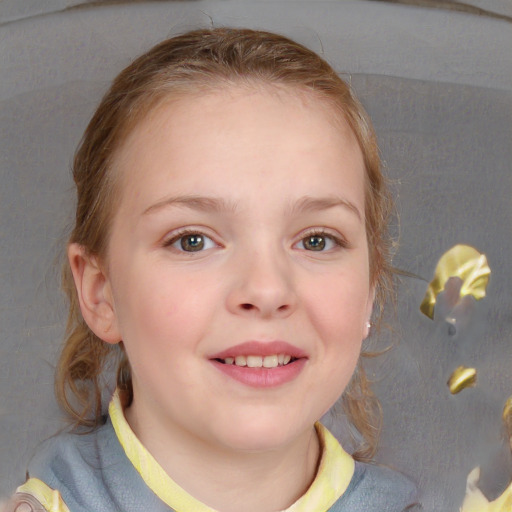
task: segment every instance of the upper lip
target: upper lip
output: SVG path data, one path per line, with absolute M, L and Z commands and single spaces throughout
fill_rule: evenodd
M 238 356 L 261 356 L 263 357 L 273 355 L 285 354 L 297 359 L 307 357 L 307 354 L 302 350 L 295 346 L 283 341 L 271 341 L 267 342 L 255 341 L 249 341 L 233 346 L 222 351 L 211 355 L 208 359 L 224 359 L 230 357 L 234 358 Z

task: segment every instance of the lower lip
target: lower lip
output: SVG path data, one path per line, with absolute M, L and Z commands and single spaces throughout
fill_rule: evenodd
M 270 388 L 277 387 L 293 380 L 300 374 L 306 362 L 306 358 L 300 358 L 289 364 L 272 368 L 257 368 L 243 367 L 232 364 L 224 364 L 215 360 L 211 360 L 212 364 L 222 372 L 237 381 L 248 386 L 256 388 Z

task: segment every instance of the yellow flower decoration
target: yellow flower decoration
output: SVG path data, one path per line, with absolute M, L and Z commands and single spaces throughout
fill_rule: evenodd
M 471 294 L 477 301 L 486 296 L 486 291 L 491 271 L 485 255 L 479 252 L 473 247 L 466 245 L 456 245 L 445 253 L 440 259 L 436 267 L 433 280 L 429 284 L 427 291 L 420 307 L 421 312 L 433 320 L 434 316 L 434 310 L 436 303 L 437 297 L 444 289 L 447 281 L 452 277 L 457 277 L 461 279 L 462 283 L 460 291 L 460 298 Z
M 477 372 L 475 368 L 469 368 L 462 366 L 460 366 L 454 370 L 447 383 L 450 391 L 452 394 L 456 394 L 468 387 L 472 387 L 476 384 Z

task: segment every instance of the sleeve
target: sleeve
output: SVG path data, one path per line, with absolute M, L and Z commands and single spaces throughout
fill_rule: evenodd
M 16 492 L 7 504 L 3 512 L 70 512 L 58 491 L 50 488 L 47 484 L 36 478 L 29 478 L 26 483 L 19 487 Z
M 39 501 L 29 494 L 18 492 L 17 491 L 7 503 L 6 507 L 3 510 L 3 512 L 48 512 Z

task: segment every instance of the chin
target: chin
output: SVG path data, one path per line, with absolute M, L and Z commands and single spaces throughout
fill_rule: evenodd
M 303 418 L 299 421 L 281 417 L 260 415 L 255 414 L 250 418 L 240 418 L 230 421 L 229 428 L 225 431 L 229 432 L 229 437 L 225 438 L 225 444 L 230 446 L 230 448 L 239 451 L 247 451 L 260 452 L 276 450 L 292 443 L 300 436 L 304 434 L 314 427 L 315 420 L 305 423 Z

